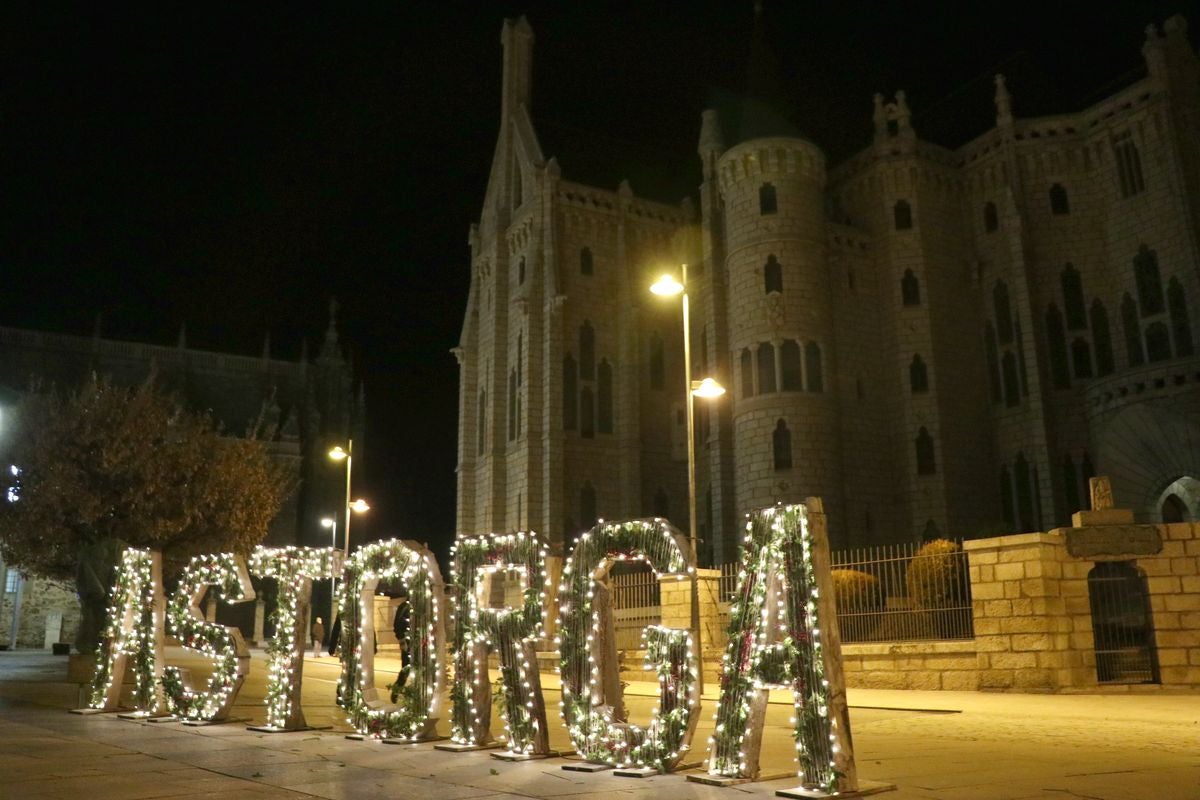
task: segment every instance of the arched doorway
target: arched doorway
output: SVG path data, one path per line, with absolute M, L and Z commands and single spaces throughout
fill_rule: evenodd
M 1098 562 L 1088 575 L 1088 588 L 1094 638 L 1097 677 L 1098 683 L 1119 683 L 1130 684 L 1159 682 L 1158 667 L 1154 642 L 1152 620 L 1145 577 L 1131 561 Z
M 1168 494 L 1163 501 L 1161 507 L 1161 519 L 1163 523 L 1179 523 L 1187 521 L 1189 517 L 1187 508 L 1181 499 L 1176 494 Z
M 1157 501 L 1158 521 L 1168 524 L 1194 521 L 1200 518 L 1200 481 L 1190 476 L 1182 476 L 1171 482 L 1159 495 Z

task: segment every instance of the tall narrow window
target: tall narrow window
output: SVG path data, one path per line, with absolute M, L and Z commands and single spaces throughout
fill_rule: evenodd
M 516 438 L 516 421 L 517 417 L 516 402 L 517 393 L 515 369 L 510 371 L 508 378 L 507 428 L 507 440 L 511 441 Z
M 994 327 L 990 321 L 985 325 L 985 344 L 987 364 L 992 401 L 997 403 L 1003 400 L 1000 375 L 999 352 Z
M 759 343 L 757 350 L 757 367 L 759 383 L 759 392 L 764 394 L 777 391 L 775 364 L 775 347 L 770 343 Z
M 1068 330 L 1079 330 L 1087 328 L 1087 319 L 1084 295 L 1080 273 L 1069 262 L 1061 273 L 1061 287 L 1063 292 L 1064 304 L 1067 326 Z
M 598 366 L 597 390 L 598 394 L 597 415 L 597 426 L 599 433 L 613 434 L 613 389 L 612 368 L 606 359 L 602 359 Z
M 593 380 L 595 376 L 595 333 L 590 321 L 585 321 L 579 332 L 579 349 L 580 353 L 579 368 L 579 377 L 584 380 Z
M 580 433 L 583 438 L 594 438 L 595 432 L 595 405 L 594 394 L 592 388 L 585 386 L 580 392 Z
M 1162 312 L 1164 309 L 1162 284 L 1156 252 L 1142 243 L 1133 261 L 1140 314 L 1144 317 Z
M 481 390 L 478 398 L 477 421 L 477 455 L 483 455 L 486 448 L 486 412 L 487 394 L 485 390 Z
M 512 166 L 513 177 L 512 182 L 513 189 L 512 194 L 512 206 L 515 210 L 523 203 L 523 178 L 520 166 L 514 158 Z
M 518 262 L 517 277 L 518 286 L 524 284 L 526 273 L 526 261 L 524 257 L 521 257 Z
M 753 361 L 753 356 L 748 348 L 744 348 L 741 352 L 740 359 L 741 383 L 742 398 L 746 399 L 754 396 Z
M 1014 479 L 1017 503 L 1017 516 L 1020 532 L 1026 532 L 1035 530 L 1033 495 L 1028 464 L 1022 452 L 1018 454 L 1014 467 Z
M 1171 359 L 1171 347 L 1168 329 L 1165 323 L 1161 321 L 1156 321 L 1147 326 L 1145 331 L 1147 360 L 1152 363 L 1159 361 Z
M 1010 532 L 1014 530 L 1016 526 L 1015 506 L 1014 502 L 1012 482 L 1008 468 L 1006 466 L 1001 468 L 999 480 L 1000 484 L 1002 511 L 1002 515 L 1007 528 Z
M 994 202 L 989 201 L 984 205 L 983 212 L 983 218 L 985 231 L 990 233 L 998 230 L 998 217 L 997 208 Z
M 912 228 L 912 212 L 910 204 L 905 200 L 898 200 L 893 207 L 894 226 L 896 230 L 907 230 Z
M 523 363 L 524 359 L 523 342 L 523 332 L 518 332 L 516 364 L 517 382 L 518 387 L 523 386 Z
M 1065 188 L 1060 184 L 1054 183 L 1049 191 L 1049 197 L 1052 215 L 1065 215 L 1070 213 L 1068 194 Z
M 784 419 L 779 419 L 772 435 L 773 455 L 773 464 L 775 470 L 791 469 L 793 465 L 791 434 Z
M 775 214 L 777 211 L 777 201 L 776 188 L 769 182 L 761 185 L 759 191 L 759 197 L 760 215 L 766 215 Z
M 1091 309 L 1091 327 L 1095 351 L 1097 375 L 1102 377 L 1114 372 L 1114 361 L 1109 323 L 1106 310 L 1100 300 L 1094 300 Z
M 577 413 L 578 409 L 577 402 L 577 368 L 575 359 L 568 353 L 564 358 L 563 365 L 563 426 L 565 430 L 575 430 L 577 426 Z
M 1005 403 L 1006 407 L 1017 407 L 1020 403 L 1020 389 L 1018 381 L 1018 371 L 1015 357 L 1011 351 L 1005 351 L 1002 360 L 1002 374 Z
M 580 263 L 580 271 L 581 275 L 590 276 L 594 274 L 594 269 L 593 254 L 589 247 L 583 247 L 580 251 L 579 257 Z
M 596 508 L 596 495 L 595 490 L 590 481 L 585 481 L 581 487 L 580 492 L 580 518 L 584 529 L 589 530 L 595 526 L 598 520 Z
M 906 269 L 901 280 L 902 302 L 904 306 L 916 306 L 920 305 L 920 286 L 919 281 L 911 269 Z
M 669 519 L 670 513 L 668 495 L 662 487 L 658 487 L 654 497 L 654 501 L 653 516 L 665 519 Z
M 1015 349 L 1020 380 L 1021 392 L 1022 396 L 1028 396 L 1029 392 L 1026 365 L 1024 354 L 1023 340 L 1021 328 L 1019 321 L 1014 323 Z
M 910 387 L 911 393 L 923 393 L 928 391 L 928 377 L 926 365 L 919 354 L 914 354 L 909 367 Z
M 915 440 L 915 448 L 918 474 L 927 475 L 936 473 L 936 465 L 933 440 L 926 427 L 922 426 Z
M 1076 338 L 1071 345 L 1071 349 L 1075 378 L 1091 378 L 1093 374 L 1091 354 L 1090 346 L 1086 340 L 1081 338 Z
M 663 340 L 657 332 L 652 332 L 649 341 L 649 374 L 650 388 L 654 390 L 663 390 L 665 381 L 664 352 Z
M 1145 187 L 1139 152 L 1131 134 L 1127 131 L 1114 137 L 1112 143 L 1120 191 L 1123 198 L 1135 195 L 1143 191 Z
M 1055 388 L 1066 389 L 1070 387 L 1071 380 L 1068 359 L 1067 347 L 1062 316 L 1056 305 L 1052 303 L 1049 307 L 1046 316 L 1046 326 L 1051 370 Z
M 1122 325 L 1126 345 L 1128 365 L 1133 366 L 1141 365 L 1145 361 L 1142 345 L 1140 326 L 1135 302 L 1127 292 L 1123 298 L 1121 306 Z
M 1002 345 L 1012 344 L 1014 337 L 1013 323 L 1008 291 L 1006 283 L 998 280 L 993 289 L 993 303 L 999 340 Z
M 1183 287 L 1176 277 L 1172 277 L 1168 285 L 1167 293 L 1171 324 L 1175 345 L 1175 351 L 1178 356 L 1189 356 L 1193 354 L 1194 348 L 1189 316 Z
M 823 392 L 823 370 L 821 348 L 819 344 L 813 341 L 805 343 L 805 368 L 807 379 L 807 390 L 811 392 Z
M 1062 468 L 1062 473 L 1067 514 L 1069 515 L 1081 510 L 1079 484 L 1075 466 L 1071 456 L 1067 455 L 1064 460 Z
M 778 292 L 782 292 L 783 284 L 782 268 L 775 255 L 769 255 L 763 269 L 764 279 L 764 289 L 765 293 Z
M 783 391 L 803 391 L 803 375 L 801 359 L 801 349 L 799 343 L 794 340 L 785 340 L 781 346 L 781 387 Z

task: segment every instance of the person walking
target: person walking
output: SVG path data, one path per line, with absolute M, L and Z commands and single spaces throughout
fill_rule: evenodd
M 401 666 L 395 682 L 391 685 L 391 699 L 393 703 L 397 701 L 400 691 L 406 683 L 410 669 L 411 657 L 408 640 L 411 608 L 408 602 L 407 593 L 401 593 L 400 602 L 396 610 L 393 621 L 393 631 L 399 644 L 401 657 Z
M 322 618 L 317 616 L 311 628 L 310 635 L 311 642 L 313 646 L 313 656 L 319 658 L 321 654 L 321 649 L 325 640 L 325 629 Z

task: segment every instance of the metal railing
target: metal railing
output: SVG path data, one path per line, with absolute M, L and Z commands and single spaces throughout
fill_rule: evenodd
M 648 565 L 637 563 L 615 565 L 611 578 L 614 631 L 617 650 L 640 650 L 643 646 L 641 636 L 644 626 L 661 622 L 661 607 L 659 581 Z
M 967 555 L 960 543 L 940 540 L 923 545 L 904 543 L 839 551 L 830 554 L 841 641 L 848 643 L 974 638 L 974 628 Z

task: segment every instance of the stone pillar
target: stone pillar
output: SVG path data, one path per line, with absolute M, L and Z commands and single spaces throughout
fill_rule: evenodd
M 700 625 L 703 639 L 703 652 L 701 659 L 706 668 L 719 671 L 720 658 L 725 644 L 725 633 L 721 619 L 719 605 L 720 593 L 719 589 L 720 571 L 713 569 L 697 569 L 699 596 Z M 660 593 L 661 624 L 668 628 L 691 628 L 691 580 L 678 580 L 672 577 L 659 577 Z
M 256 645 L 265 641 L 265 601 L 259 597 L 255 603 L 253 640 Z
M 968 553 L 980 689 L 1015 689 L 1051 691 L 1078 684 L 1087 670 L 1076 634 L 1083 624 L 1090 630 L 1086 581 L 1064 573 L 1064 563 L 1068 562 L 1063 535 L 1056 533 L 1030 533 L 963 542 Z

